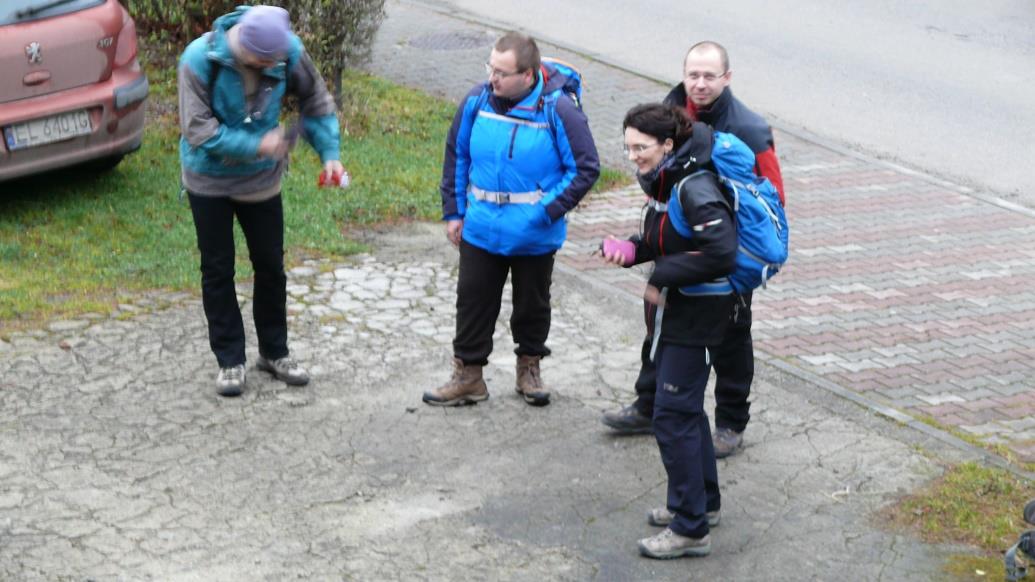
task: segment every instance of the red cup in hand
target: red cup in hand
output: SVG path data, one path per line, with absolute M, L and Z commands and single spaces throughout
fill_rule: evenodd
M 337 172 L 331 173 L 324 171 L 319 174 L 318 183 L 318 187 L 332 187 L 347 188 L 350 183 L 350 175 L 346 172 Z

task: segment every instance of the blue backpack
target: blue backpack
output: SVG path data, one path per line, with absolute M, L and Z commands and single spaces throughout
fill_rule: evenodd
M 720 183 L 724 186 L 733 210 L 737 228 L 738 245 L 735 270 L 723 281 L 695 285 L 682 288 L 681 292 L 691 295 L 745 293 L 760 286 L 765 287 L 767 280 L 777 273 L 789 256 L 789 227 L 777 190 L 767 178 L 758 177 L 754 173 L 755 156 L 748 146 L 733 134 L 715 131 L 711 159 L 718 172 Z M 692 231 L 683 214 L 678 193 L 687 177 L 675 186 L 669 201 L 669 218 L 677 232 L 686 238 L 692 238 Z
M 571 98 L 580 111 L 582 108 L 582 76 L 579 70 L 569 63 L 555 58 L 543 57 L 541 61 L 543 65 L 548 65 L 554 69 L 556 75 L 564 77 L 565 81 L 561 88 L 562 91 Z M 545 80 L 549 78 L 549 74 L 544 66 L 540 67 Z

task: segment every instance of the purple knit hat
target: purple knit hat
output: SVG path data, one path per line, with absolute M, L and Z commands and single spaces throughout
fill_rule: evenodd
M 241 18 L 238 24 L 240 28 L 239 37 L 240 45 L 249 52 L 263 59 L 278 60 L 284 57 L 288 52 L 292 30 L 288 12 L 283 8 L 274 6 L 258 5 L 248 9 Z

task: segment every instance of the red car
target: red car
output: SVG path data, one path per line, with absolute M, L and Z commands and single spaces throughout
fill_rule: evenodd
M 0 0 L 0 129 L 3 139 L 0 148 L 0 181 L 87 162 L 101 168 L 114 167 L 126 154 L 140 147 L 144 126 L 144 103 L 149 91 L 148 82 L 137 60 L 137 39 L 134 21 L 117 0 Z

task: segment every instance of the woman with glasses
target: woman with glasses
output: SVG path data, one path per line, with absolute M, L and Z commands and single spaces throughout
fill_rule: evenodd
M 708 349 L 721 341 L 735 302 L 729 293 L 712 294 L 709 284 L 733 272 L 737 245 L 736 231 L 731 209 L 720 188 L 711 158 L 712 132 L 708 125 L 692 122 L 684 111 L 661 104 L 644 104 L 629 110 L 623 123 L 624 149 L 636 168 L 637 178 L 648 198 L 640 234 L 623 241 L 609 236 L 602 245 L 604 261 L 625 267 L 650 261 L 655 263 L 644 294 L 648 332 L 654 338 L 648 349 L 657 369 L 656 395 L 653 413 L 653 428 L 668 477 L 667 504 L 649 511 L 648 523 L 666 528 L 656 535 L 639 541 L 641 554 L 657 559 L 710 554 L 709 528 L 719 524 L 720 497 L 717 472 L 708 419 L 704 409 L 704 393 L 711 367 Z M 692 233 L 687 238 L 680 231 Z

